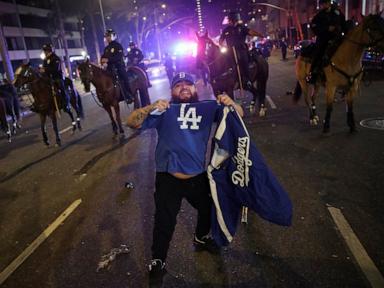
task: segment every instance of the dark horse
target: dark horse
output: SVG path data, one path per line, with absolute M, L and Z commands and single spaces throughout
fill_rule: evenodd
M 213 42 L 213 40 L 209 38 L 207 33 L 202 36 L 196 35 L 198 39 L 198 48 L 199 54 L 204 53 L 204 55 L 197 55 L 206 65 L 209 69 L 210 83 L 216 96 L 224 92 L 228 94 L 233 99 L 234 90 L 240 88 L 238 77 L 236 64 L 229 52 L 225 53 L 222 53 L 219 46 Z M 269 74 L 269 68 L 268 63 L 262 56 L 258 56 L 251 64 L 249 67 L 250 77 L 253 84 L 251 88 L 245 88 L 253 94 L 253 98 L 252 105 L 258 100 L 259 108 L 259 114 L 261 117 L 265 116 L 266 110 L 265 106 L 266 86 Z
M 18 97 L 17 92 L 14 86 L 9 83 L 5 83 L 4 85 L 0 85 L 0 122 L 2 130 L 6 133 L 9 142 L 11 142 L 11 135 L 16 133 L 16 129 L 21 127 L 19 123 L 20 121 L 20 106 Z M 9 124 L 7 120 L 7 114 L 12 121 L 12 125 Z
M 91 63 L 88 60 L 78 65 L 78 71 L 86 92 L 90 92 L 90 82 L 95 86 L 97 97 L 103 108 L 107 111 L 112 123 L 112 128 L 115 135 L 117 135 L 119 130 L 120 134 L 124 135 L 120 114 L 119 102 L 125 100 L 121 92 L 119 85 L 116 85 L 115 81 L 110 73 L 100 68 L 96 65 Z M 134 94 L 134 108 L 140 108 L 138 107 L 149 105 L 150 101 L 148 90 L 148 82 L 144 71 L 136 66 L 130 66 L 127 71 L 131 83 L 129 83 L 131 90 Z M 112 106 L 115 110 L 116 120 L 114 118 L 112 112 Z M 140 97 L 137 96 L 139 92 Z
M 45 122 L 48 115 L 51 118 L 56 138 L 56 144 L 61 147 L 61 139 L 59 133 L 56 114 L 57 108 L 60 110 L 62 105 L 59 97 L 55 98 L 52 94 L 52 87 L 49 79 L 41 74 L 28 64 L 22 64 L 15 72 L 14 86 L 19 87 L 25 84 L 29 84 L 31 93 L 34 99 L 34 107 L 39 115 L 40 117 L 41 129 L 44 142 L 48 147 L 49 143 Z M 81 130 L 80 118 L 83 114 L 82 110 L 81 99 L 78 94 L 70 93 L 70 100 L 71 106 L 75 108 L 78 118 L 77 116 L 76 122 L 71 111 L 67 112 L 71 119 L 72 123 L 72 131 L 76 131 L 76 125 Z

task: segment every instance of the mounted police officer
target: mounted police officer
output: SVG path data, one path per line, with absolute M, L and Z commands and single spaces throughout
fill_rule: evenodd
M 129 44 L 129 50 L 127 54 L 128 61 L 128 65 L 137 66 L 141 68 L 145 73 L 148 81 L 148 87 L 149 87 L 153 86 L 150 84 L 148 75 L 146 69 L 146 65 L 142 62 L 144 58 L 144 56 L 142 52 L 137 46 L 135 42 L 131 41 Z
M 317 77 L 322 67 L 322 63 L 323 57 L 330 43 L 334 42 L 340 39 L 346 27 L 345 21 L 345 17 L 342 12 L 338 9 L 336 5 L 332 5 L 331 0 L 319 0 L 320 10 L 314 17 L 311 23 L 311 28 L 316 36 L 316 40 L 315 51 L 313 56 L 313 60 L 311 66 L 311 71 L 309 75 L 306 79 L 308 83 L 312 84 L 316 83 Z
M 108 44 L 105 48 L 101 60 L 101 65 L 107 65 L 107 69 L 113 76 L 118 78 L 121 88 L 125 94 L 127 102 L 132 102 L 133 96 L 132 98 L 132 93 L 130 89 L 128 76 L 125 68 L 124 57 L 124 50 L 121 44 L 116 41 L 117 37 L 116 32 L 111 29 L 107 29 L 104 35 L 105 39 Z
M 61 102 L 61 106 L 64 111 L 68 112 L 70 111 L 69 100 L 69 96 L 66 92 L 63 80 L 63 76 L 61 63 L 61 59 L 55 54 L 53 46 L 50 44 L 45 44 L 42 49 L 45 55 L 45 58 L 43 62 L 42 72 L 52 80 L 51 84 L 55 86 L 54 87 L 56 92 L 60 97 Z
M 139 65 L 142 61 L 144 57 L 143 53 L 142 52 L 133 41 L 130 41 L 129 46 L 129 50 L 127 54 L 128 61 L 128 65 L 139 66 Z
M 249 71 L 248 64 L 249 66 L 248 48 L 245 42 L 247 36 L 255 36 L 262 37 L 264 36 L 260 33 L 247 27 L 242 23 L 240 15 L 238 12 L 230 12 L 227 17 L 228 21 L 228 25 L 223 31 L 221 35 L 219 40 L 219 44 L 222 45 L 225 39 L 227 45 L 230 50 L 231 55 L 235 56 L 233 53 L 233 48 L 235 48 L 236 52 L 237 59 L 240 70 L 242 81 L 247 87 L 252 86 L 249 75 Z

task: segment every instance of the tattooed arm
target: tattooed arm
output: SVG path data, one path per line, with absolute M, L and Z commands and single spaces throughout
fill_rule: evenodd
M 160 112 L 166 110 L 169 106 L 169 101 L 167 100 L 159 100 L 154 103 L 145 107 L 134 110 L 128 117 L 126 123 L 128 127 L 132 128 L 137 129 L 141 127 L 142 123 L 143 123 L 150 113 L 156 109 Z

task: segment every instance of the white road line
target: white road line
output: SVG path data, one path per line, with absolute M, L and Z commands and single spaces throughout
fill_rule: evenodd
M 373 288 L 380 288 L 384 287 L 384 279 L 380 272 L 377 268 L 357 237 L 339 209 L 332 207 L 327 207 L 332 217 L 344 239 L 346 243 L 363 272 Z
M 0 286 L 28 257 L 50 236 L 51 233 L 55 231 L 58 226 L 79 206 L 82 201 L 81 199 L 78 199 L 72 203 L 62 214 L 39 235 L 24 251 L 5 268 L 0 274 Z
M 59 134 L 62 134 L 72 129 L 72 126 L 69 126 L 65 128 L 60 131 L 59 130 Z
M 274 102 L 273 102 L 271 97 L 268 95 L 266 95 L 266 98 L 272 109 L 277 109 L 277 107 Z

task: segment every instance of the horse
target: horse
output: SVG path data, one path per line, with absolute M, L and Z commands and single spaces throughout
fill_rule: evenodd
M 34 108 L 40 117 L 40 121 L 42 134 L 45 145 L 49 146 L 50 144 L 46 129 L 46 119 L 48 115 L 51 118 L 56 139 L 56 145 L 61 147 L 61 139 L 59 133 L 56 114 L 57 108 L 61 109 L 62 101 L 52 96 L 53 91 L 49 79 L 44 76 L 28 64 L 23 64 L 16 69 L 13 84 L 17 87 L 27 84 L 29 84 L 31 93 L 34 99 Z M 83 113 L 82 110 L 82 105 L 77 105 L 77 103 L 81 103 L 81 98 L 77 95 L 78 99 L 71 93 L 70 102 L 72 107 L 75 107 L 78 117 L 75 122 L 72 112 L 70 110 L 66 112 L 70 117 L 72 122 L 72 129 L 73 133 L 78 127 L 81 130 L 80 118 Z
M 12 142 L 11 141 L 12 134 L 10 126 L 7 120 L 7 108 L 6 99 L 0 97 L 0 127 L 7 136 L 8 142 Z
M 112 75 L 108 72 L 100 68 L 95 64 L 89 62 L 87 59 L 84 63 L 78 63 L 77 69 L 86 92 L 89 92 L 91 83 L 95 86 L 97 97 L 103 107 L 107 112 L 110 118 L 112 125 L 112 127 L 115 137 L 118 133 L 118 128 L 121 135 L 124 135 L 120 114 L 119 102 L 124 100 L 123 94 L 119 85 L 116 85 Z M 134 109 L 151 104 L 148 91 L 148 81 L 145 72 L 137 66 L 130 66 L 127 70 L 130 82 L 129 85 L 131 90 L 134 94 Z M 116 116 L 116 121 L 114 118 L 112 112 L 112 106 Z
M 347 124 L 351 133 L 356 132 L 356 128 L 353 110 L 353 97 L 357 94 L 363 74 L 362 59 L 364 51 L 366 47 L 375 47 L 384 51 L 384 20 L 381 16 L 382 12 L 377 14 L 365 16 L 360 24 L 353 28 L 348 32 L 331 58 L 329 64 L 323 68 L 324 78 L 320 77 L 314 86 L 312 95 L 309 98 L 309 85 L 306 81 L 306 77 L 310 71 L 311 59 L 307 57 L 299 56 L 296 61 L 296 73 L 297 81 L 293 97 L 294 102 L 297 103 L 300 98 L 302 93 L 304 93 L 304 98 L 309 111 L 310 125 L 317 125 L 319 122 L 319 118 L 316 112 L 316 106 L 315 101 L 321 85 L 325 86 L 326 108 L 326 113 L 323 125 L 323 133 L 330 133 L 330 125 L 331 113 L 333 108 L 334 96 L 337 89 L 344 89 L 347 106 Z
M 20 106 L 16 89 L 13 85 L 9 83 L 4 83 L 6 84 L 0 85 L 0 97 L 1 101 L 0 116 L 1 128 L 6 134 L 9 142 L 11 142 L 11 135 L 16 133 L 17 129 L 21 128 L 20 121 L 21 117 L 20 116 Z M 7 118 L 7 114 L 12 121 L 12 125 L 9 125 Z
M 209 80 L 215 95 L 216 96 L 224 92 L 228 94 L 232 98 L 234 98 L 234 90 L 240 87 L 240 81 L 237 72 L 237 68 L 232 56 L 228 53 L 222 53 L 220 47 L 209 37 L 207 32 L 201 36 L 196 33 L 198 41 L 198 56 L 205 64 L 209 70 Z M 268 62 L 260 55 L 251 60 L 254 60 L 249 67 L 249 75 L 252 83 L 252 87 L 243 88 L 249 90 L 253 95 L 251 106 L 252 108 L 258 99 L 259 111 L 259 116 L 263 118 L 266 114 L 265 102 L 267 81 L 269 76 L 269 69 Z M 201 53 L 205 53 L 202 56 Z

